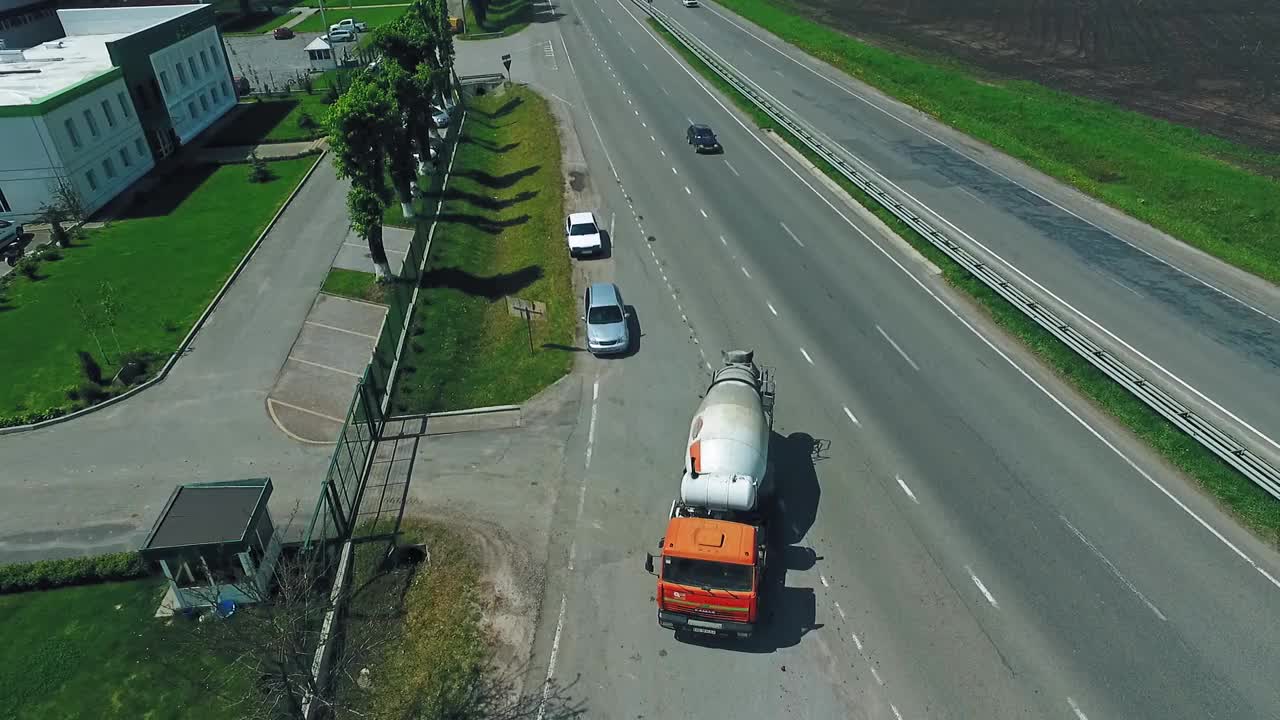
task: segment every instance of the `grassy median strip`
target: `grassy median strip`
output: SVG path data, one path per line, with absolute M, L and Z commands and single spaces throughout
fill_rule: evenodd
M 1275 283 L 1280 280 L 1280 181 L 1280 155 L 1256 150 L 1185 127 L 1023 81 L 992 81 L 956 64 L 934 64 L 872 46 L 799 16 L 780 0 L 719 0 L 723 5 L 818 58 L 984 142 L 1214 256 Z
M 30 421 L 50 412 L 75 407 L 67 393 L 87 381 L 76 352 L 90 352 L 108 383 L 119 369 L 122 354 L 147 353 L 159 363 L 168 358 L 316 159 L 308 158 L 268 163 L 273 178 L 266 183 L 250 183 L 250 164 L 189 167 L 166 179 L 106 227 L 88 231 L 84 238 L 35 265 L 34 277 L 17 276 L 0 288 L 0 365 L 8 375 L 0 387 L 0 425 Z
M 649 23 L 696 70 L 758 124 L 782 137 L 865 207 L 941 269 L 947 282 L 972 296 L 1001 328 L 1019 339 L 1060 376 L 1127 427 L 1195 481 L 1264 540 L 1280 547 L 1280 503 L 1143 403 L 1001 297 L 847 179 L 717 75 L 655 21 Z
M 164 584 L 150 579 L 0 595 L 0 608 L 5 642 L 0 644 L 0 695 L 5 701 L 0 716 L 21 720 L 56 717 L 71 720 L 135 720 L 142 717 L 157 720 L 216 720 L 227 716 L 225 709 L 208 701 L 209 690 L 204 681 L 212 670 L 226 666 L 227 660 L 191 653 L 192 644 L 183 637 L 195 630 L 190 622 L 169 623 L 153 617 L 163 594 Z M 252 694 L 252 679 L 244 676 L 242 694 Z
M 528 89 L 512 87 L 503 94 L 477 98 L 470 104 L 414 314 L 409 341 L 399 367 L 392 407 L 395 413 L 429 412 L 522 402 L 569 372 L 575 311 L 569 258 L 563 240 L 563 183 L 557 127 L 545 100 Z M 547 316 L 532 321 L 532 351 L 525 320 L 509 313 L 508 296 L 546 304 Z

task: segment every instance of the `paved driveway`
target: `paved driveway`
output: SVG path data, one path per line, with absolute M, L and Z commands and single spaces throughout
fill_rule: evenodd
M 297 33 L 293 38 L 286 40 L 276 40 L 268 36 L 244 36 L 224 38 L 234 75 L 247 77 L 255 90 L 271 86 L 280 87 L 284 81 L 310 71 L 310 62 L 304 48 L 321 34 L 318 33 Z
M 281 434 L 264 410 L 267 396 L 345 236 L 345 183 L 338 180 L 326 155 L 165 382 L 129 400 L 80 419 L 38 431 L 0 436 L 0 562 L 137 548 L 176 483 L 268 476 L 275 484 L 271 510 L 283 527 L 296 506 L 310 514 L 331 451 L 329 445 L 302 445 Z

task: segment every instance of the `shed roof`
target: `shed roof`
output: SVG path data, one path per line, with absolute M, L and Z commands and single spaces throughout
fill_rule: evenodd
M 265 507 L 272 490 L 270 479 L 263 478 L 245 480 L 179 485 L 173 492 L 143 546 L 143 551 L 245 542 L 255 519 Z
M 322 37 L 317 37 L 303 49 L 307 51 L 320 50 L 327 50 L 331 49 L 329 43 Z

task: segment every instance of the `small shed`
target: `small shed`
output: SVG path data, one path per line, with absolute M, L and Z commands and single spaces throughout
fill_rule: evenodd
M 157 563 L 171 584 L 166 601 L 175 609 L 209 607 L 227 601 L 243 604 L 254 603 L 267 594 L 282 547 L 267 507 L 272 488 L 270 479 L 260 479 L 187 484 L 176 487 L 141 548 L 142 559 Z
M 330 45 L 323 36 L 316 38 L 304 48 L 308 55 L 310 67 L 313 71 L 323 71 L 333 69 L 334 65 L 333 51 Z

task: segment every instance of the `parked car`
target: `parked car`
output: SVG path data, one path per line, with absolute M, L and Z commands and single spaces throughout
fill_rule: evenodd
M 623 353 L 630 348 L 629 323 L 631 313 L 624 304 L 618 287 L 612 283 L 594 283 L 587 288 L 584 298 L 584 313 L 582 317 L 586 325 L 587 344 L 589 351 L 596 355 Z
M 351 30 L 335 29 L 331 29 L 327 37 L 328 41 L 332 43 L 337 43 L 352 42 L 356 39 L 355 35 Z
M 290 28 L 281 26 L 274 29 L 273 34 L 274 39 L 280 40 L 281 39 L 291 39 L 295 37 L 294 31 Z
M 603 241 L 599 227 L 593 212 L 571 213 L 566 219 L 565 230 L 568 246 L 571 257 L 602 254 L 604 250 Z
M 23 226 L 12 221 L 0 219 L 0 254 L 10 266 L 14 265 L 23 252 L 21 241 L 23 237 Z
M 687 132 L 687 142 L 692 145 L 697 153 L 708 152 L 720 153 L 723 150 L 714 133 L 708 126 L 699 124 L 689 125 Z
M 451 119 L 448 111 L 437 105 L 432 105 L 432 117 L 435 124 L 438 128 L 445 128 L 449 126 Z

